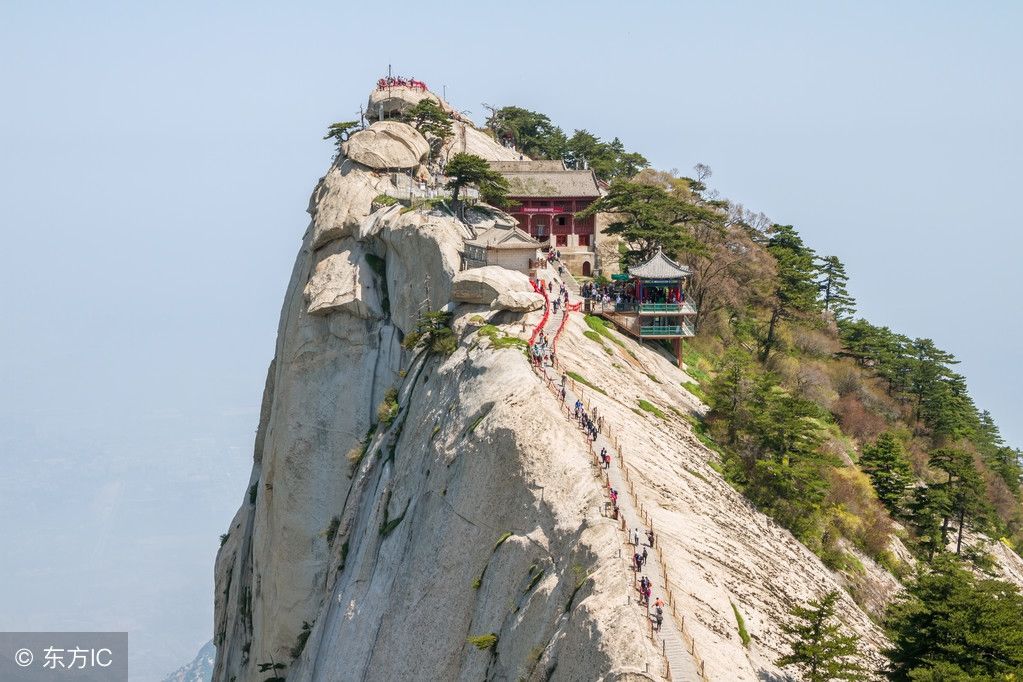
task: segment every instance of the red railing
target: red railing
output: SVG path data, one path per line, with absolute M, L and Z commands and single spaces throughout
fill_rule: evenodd
M 544 313 L 539 323 L 535 326 L 528 343 L 530 349 L 534 344 L 536 337 L 546 324 L 549 316 L 549 300 L 546 289 L 541 280 L 539 285 L 536 280 L 530 280 L 535 291 L 542 294 L 545 300 Z

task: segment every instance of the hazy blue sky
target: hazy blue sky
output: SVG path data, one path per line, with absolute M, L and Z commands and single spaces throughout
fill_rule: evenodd
M 912 335 L 929 337 L 958 356 L 979 405 L 990 409 L 1013 444 L 1022 445 L 1018 311 L 1020 235 L 1023 79 L 1023 2 L 382 3 L 14 2 L 0 1 L 0 287 L 3 321 L 0 349 L 0 530 L 0 629 L 129 629 L 134 680 L 154 680 L 190 658 L 212 629 L 212 562 L 218 539 L 243 496 L 265 367 L 270 359 L 286 279 L 305 226 L 308 195 L 330 160 L 331 146 L 319 138 L 330 121 L 351 118 L 387 65 L 424 81 L 480 120 L 482 104 L 516 104 L 545 112 L 568 131 L 583 127 L 645 153 L 657 167 L 687 170 L 700 161 L 714 168 L 711 186 L 780 222 L 795 224 L 814 248 L 845 260 L 862 315 Z

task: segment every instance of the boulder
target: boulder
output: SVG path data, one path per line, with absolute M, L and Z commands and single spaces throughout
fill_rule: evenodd
M 453 217 L 435 212 L 427 214 L 416 211 L 404 213 L 395 210 L 377 235 L 387 247 L 387 287 L 392 322 L 405 333 L 413 331 L 424 306 L 430 310 L 439 310 L 451 300 L 450 286 L 459 268 L 461 257 L 460 253 L 466 235 L 464 225 Z
M 349 159 L 378 170 L 417 168 L 430 151 L 429 143 L 413 126 L 397 121 L 379 121 L 356 133 L 343 145 L 343 152 Z
M 544 308 L 544 298 L 540 293 L 533 292 L 509 291 L 503 292 L 491 303 L 491 308 L 499 310 L 506 310 L 518 312 L 528 312 Z
M 440 152 L 441 158 L 446 158 L 459 152 L 463 152 L 479 156 L 490 161 L 516 161 L 523 158 L 521 153 L 514 149 L 503 146 L 486 133 L 463 121 L 456 121 L 453 126 L 453 134 L 445 143 Z
M 430 99 L 451 113 L 451 107 L 430 91 L 403 86 L 395 86 L 389 88 L 375 89 L 370 95 L 368 101 L 367 118 L 371 120 L 377 120 L 382 112 L 385 119 L 401 115 L 424 99 Z
M 317 263 L 303 293 L 307 302 L 307 312 L 314 315 L 324 315 L 340 311 L 361 319 L 378 319 L 383 317 L 382 301 L 376 278 L 364 252 L 357 249 L 344 250 L 328 255 Z
M 452 297 L 456 302 L 489 305 L 494 304 L 502 294 L 519 294 L 534 293 L 528 277 L 523 273 L 498 266 L 487 266 L 458 272 L 454 277 L 452 284 Z M 503 298 L 505 304 L 526 305 L 526 298 Z
M 373 200 L 389 184 L 385 177 L 379 177 L 366 167 L 349 159 L 344 159 L 335 164 L 319 182 L 311 197 L 308 211 L 312 217 L 312 246 L 317 249 L 333 240 L 355 235 L 365 217 L 370 214 Z
M 513 228 L 518 226 L 518 221 L 509 214 L 495 207 L 487 206 L 485 209 L 474 207 L 467 208 L 465 212 L 465 219 L 478 233 L 495 227 L 502 228 Z

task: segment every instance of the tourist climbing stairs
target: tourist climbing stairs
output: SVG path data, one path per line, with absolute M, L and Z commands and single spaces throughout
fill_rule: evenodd
M 571 274 L 568 269 L 566 265 L 561 276 L 561 278 L 569 292 L 577 297 L 580 292 L 580 288 L 579 284 L 572 274 Z
M 685 614 L 681 611 L 667 580 L 668 571 L 652 520 L 637 493 L 632 480 L 633 470 L 625 459 L 616 437 L 598 420 L 601 427 L 594 442 L 586 432 L 582 434 L 592 461 L 602 479 L 605 492 L 615 489 L 618 493 L 619 528 L 624 537 L 623 560 L 629 564 L 636 590 L 635 608 L 642 610 L 648 635 L 662 655 L 665 677 L 674 681 L 704 681 L 704 665 L 695 648 L 695 643 L 685 624 Z M 578 399 L 588 414 L 594 414 L 586 395 L 587 389 L 561 373 L 555 352 L 550 361 L 542 361 L 534 367 L 545 383 L 559 399 L 564 388 L 562 410 L 566 417 L 581 427 L 572 408 Z M 548 306 L 534 336 L 543 331 L 554 349 L 572 308 L 578 309 L 578 304 L 568 307 L 560 306 L 557 316 L 551 313 L 543 276 L 552 277 L 554 273 L 547 269 L 541 274 L 538 288 L 548 300 Z M 651 602 L 660 597 L 664 602 L 664 617 L 659 631 L 655 628 L 652 604 L 641 605 L 639 597 L 639 581 L 644 574 L 652 584 Z M 632 554 L 642 553 L 645 546 L 649 556 L 639 573 L 633 569 Z M 611 467 L 604 469 L 597 455 L 604 447 L 611 456 Z M 634 547 L 631 538 L 634 530 L 638 530 L 640 543 Z M 648 544 L 647 531 L 653 532 L 653 548 Z

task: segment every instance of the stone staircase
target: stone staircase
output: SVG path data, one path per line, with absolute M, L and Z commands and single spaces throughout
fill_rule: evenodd
M 679 607 L 667 586 L 666 568 L 658 548 L 647 545 L 646 529 L 650 528 L 649 518 L 630 481 L 629 471 L 611 434 L 602 430 L 593 442 L 585 435 L 589 455 L 597 466 L 597 453 L 605 447 L 613 460 L 608 470 L 601 469 L 606 489 L 613 488 L 619 492 L 618 503 L 624 539 L 622 557 L 632 567 L 632 554 L 647 547 L 648 559 L 640 573 L 632 572 L 636 591 L 635 607 L 647 621 L 648 634 L 664 658 L 664 677 L 674 681 L 704 681 L 703 664 L 695 650 L 695 644 L 684 628 L 684 613 L 680 618 Z M 652 606 L 639 604 L 639 579 L 643 574 L 650 580 L 653 588 L 651 600 L 655 601 L 659 596 L 665 603 L 662 625 L 659 631 L 653 629 Z M 571 412 L 578 398 L 586 407 L 585 389 L 566 376 L 565 395 L 563 407 L 567 418 L 576 421 Z M 545 364 L 536 369 L 556 396 L 561 386 L 561 376 L 558 368 Z M 551 335 L 560 327 L 564 316 L 571 313 L 562 308 L 559 315 L 552 315 L 545 321 L 544 330 Z M 640 547 L 633 546 L 628 538 L 634 528 L 640 530 Z M 543 277 L 555 278 L 554 267 L 543 272 Z M 572 290 L 570 275 L 564 279 L 566 287 Z

